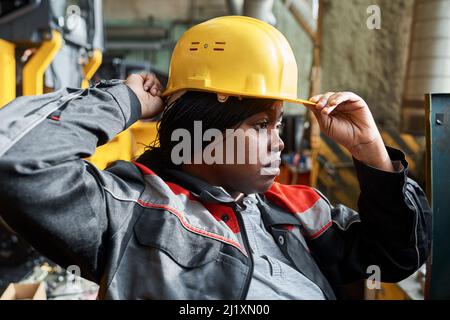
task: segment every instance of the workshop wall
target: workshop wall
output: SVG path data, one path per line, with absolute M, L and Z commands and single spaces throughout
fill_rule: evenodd
M 322 79 L 323 91 L 353 91 L 360 95 L 368 102 L 379 125 L 387 127 L 397 127 L 400 123 L 400 110 L 409 44 L 414 0 L 348 0 L 344 1 L 324 0 L 324 8 L 322 40 L 323 41 L 322 56 L 323 77 Z M 370 15 L 366 9 L 371 5 L 378 5 L 381 10 L 381 30 L 371 30 L 367 28 L 367 20 Z

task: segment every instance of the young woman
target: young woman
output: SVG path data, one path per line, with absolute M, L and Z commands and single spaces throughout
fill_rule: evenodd
M 407 177 L 407 164 L 403 152 L 385 147 L 366 102 L 351 92 L 326 93 L 302 102 L 313 111 L 324 133 L 347 148 L 352 153 L 361 189 L 358 213 L 342 205 L 333 206 L 318 190 L 305 186 L 282 185 L 274 182 L 283 144 L 278 134 L 283 112 L 283 101 L 293 101 L 292 82 L 292 53 L 278 32 L 272 27 L 250 18 L 225 17 L 211 20 L 188 31 L 177 44 L 172 59 L 168 88 L 164 90 L 152 74 L 132 75 L 125 81 L 105 81 L 85 90 L 66 89 L 43 96 L 19 98 L 0 111 L 0 193 L 1 213 L 5 221 L 42 253 L 63 266 L 78 265 L 83 276 L 100 284 L 99 299 L 334 299 L 342 297 L 341 285 L 371 276 L 376 269 L 380 281 L 395 282 L 409 276 L 423 264 L 429 254 L 431 210 L 420 187 Z M 139 119 L 153 118 L 162 112 L 158 133 L 159 143 L 148 150 L 135 162 L 117 161 L 103 171 L 83 159 L 92 154 L 97 146 L 105 143 Z M 245 135 L 241 143 L 227 144 L 234 131 Z M 250 161 L 256 146 L 266 152 L 266 156 Z M 223 50 L 208 50 L 212 44 L 226 46 Z M 201 127 L 200 142 L 195 134 L 199 123 Z M 257 37 L 258 48 L 249 42 Z M 238 152 L 244 154 L 243 161 L 238 161 Z M 220 155 L 232 161 L 218 161 Z M 180 136 L 191 138 L 190 143 Z

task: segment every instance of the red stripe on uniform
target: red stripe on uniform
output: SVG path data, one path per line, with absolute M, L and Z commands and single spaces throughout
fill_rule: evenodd
M 314 234 L 310 236 L 309 237 L 310 240 L 314 240 L 314 239 L 319 237 L 322 234 L 332 225 L 332 221 L 329 221 L 327 224 L 322 227 L 319 231 Z
M 224 221 L 227 225 L 231 230 L 235 234 L 240 232 L 239 224 L 236 217 L 235 213 L 232 208 L 222 205 L 214 203 L 202 203 L 205 208 L 212 214 L 217 221 Z M 224 215 L 228 216 L 228 221 L 223 220 Z
M 227 225 L 234 233 L 239 233 L 240 231 L 239 225 L 237 219 L 233 210 L 229 207 L 222 205 L 214 203 L 205 203 L 201 202 L 188 190 L 174 183 L 170 182 L 165 182 L 168 186 L 175 195 L 184 195 L 190 200 L 199 202 L 211 213 L 214 218 L 218 221 L 224 221 Z M 227 221 L 222 220 L 224 215 L 229 216 Z
M 272 186 L 268 191 L 264 193 L 268 200 L 274 203 L 284 209 L 292 213 L 301 213 L 306 211 L 312 207 L 320 198 L 319 194 L 311 188 L 307 186 L 297 185 L 285 185 L 275 182 Z
M 294 225 L 289 225 L 285 224 L 287 225 L 282 225 L 283 228 L 288 231 L 292 231 L 294 229 Z
M 239 225 L 235 214 L 233 210 L 229 207 L 218 204 L 210 203 L 205 203 L 201 202 L 188 190 L 174 183 L 170 182 L 165 182 L 166 184 L 171 190 L 175 195 L 185 195 L 189 200 L 194 201 L 200 202 L 214 217 L 218 221 L 223 221 L 223 216 L 226 215 L 228 216 L 228 221 L 224 221 L 233 233 L 239 233 L 240 231 Z M 133 162 L 140 170 L 143 174 L 148 175 L 156 175 L 152 170 L 145 166 L 137 162 Z
M 201 235 L 221 241 L 232 245 L 239 249 L 243 253 L 247 256 L 247 255 L 243 249 L 240 244 L 230 239 L 224 237 L 217 234 L 212 233 L 202 229 L 197 228 L 191 225 L 187 222 L 183 216 L 183 214 L 174 208 L 164 205 L 145 202 L 141 200 L 136 201 L 143 207 L 147 207 L 167 210 L 176 216 L 184 227 L 188 230 L 194 233 Z
M 185 195 L 189 200 L 194 201 L 198 201 L 198 200 L 195 196 L 194 197 L 190 191 L 174 183 L 170 182 L 165 182 L 167 185 L 175 195 Z
M 135 161 L 131 162 L 136 166 L 137 166 L 140 171 L 145 175 L 156 175 L 153 171 L 144 165 L 137 162 L 133 162 Z

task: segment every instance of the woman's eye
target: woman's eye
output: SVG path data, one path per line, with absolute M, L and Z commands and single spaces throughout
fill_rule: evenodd
M 282 130 L 284 127 L 284 123 L 281 122 L 277 124 L 276 129 L 278 130 Z
M 259 130 L 263 129 L 267 129 L 268 128 L 268 124 L 270 124 L 266 121 L 256 124 L 256 128 Z

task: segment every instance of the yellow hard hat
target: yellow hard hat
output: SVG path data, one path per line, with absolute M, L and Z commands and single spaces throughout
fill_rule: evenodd
M 298 72 L 295 57 L 287 40 L 277 29 L 270 25 L 257 19 L 241 16 L 225 16 L 212 19 L 192 27 L 183 34 L 175 46 L 171 59 L 168 84 L 163 96 L 167 96 L 183 90 L 196 90 L 212 92 L 224 95 L 273 99 L 312 105 L 316 105 L 308 100 L 297 99 L 297 82 Z

